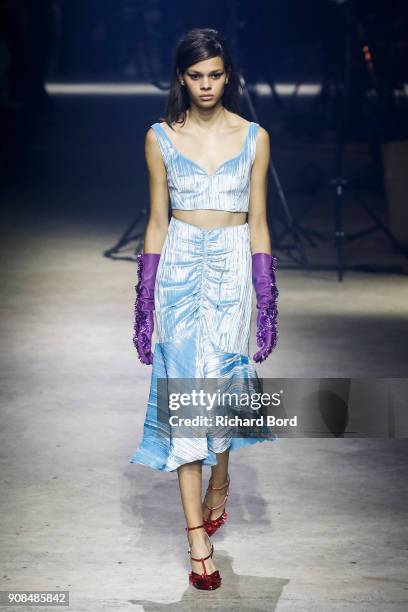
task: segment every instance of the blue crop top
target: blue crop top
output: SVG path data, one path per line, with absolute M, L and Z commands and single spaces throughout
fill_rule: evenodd
M 250 122 L 243 148 L 239 154 L 223 162 L 213 174 L 209 174 L 196 163 L 178 152 L 167 133 L 158 122 L 151 125 L 158 141 L 166 169 L 171 208 L 183 210 L 210 209 L 238 212 L 248 212 L 249 204 L 250 182 L 251 169 L 255 158 L 256 148 L 256 138 L 259 128 L 259 124 Z

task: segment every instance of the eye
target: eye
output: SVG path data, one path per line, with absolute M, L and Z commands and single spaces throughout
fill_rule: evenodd
M 193 80 L 197 80 L 201 77 L 199 75 L 195 74 L 189 74 L 189 77 Z M 222 72 L 220 73 L 216 73 L 212 75 L 211 76 L 215 79 L 217 79 L 221 77 L 223 73 Z

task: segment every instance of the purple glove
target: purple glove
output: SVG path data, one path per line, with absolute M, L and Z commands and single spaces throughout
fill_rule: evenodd
M 153 312 L 154 308 L 154 291 L 157 269 L 161 254 L 151 253 L 139 253 L 136 259 L 137 261 L 138 283 L 135 287 L 136 291 L 134 331 L 133 342 L 141 362 L 150 366 L 153 362 L 153 355 L 151 351 L 151 342 L 154 326 Z
M 257 344 L 260 349 L 253 357 L 255 362 L 261 362 L 266 359 L 275 347 L 278 339 L 277 328 L 277 319 L 278 315 L 277 302 L 277 298 L 279 293 L 276 284 L 275 273 L 278 261 L 275 256 L 265 253 L 257 253 L 252 256 L 252 278 L 254 287 L 256 292 L 258 313 L 257 318 Z

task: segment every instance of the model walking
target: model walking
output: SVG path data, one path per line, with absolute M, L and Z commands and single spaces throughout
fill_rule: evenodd
M 229 452 L 269 438 L 236 436 L 228 428 L 223 435 L 211 431 L 206 437 L 186 438 L 174 436 L 168 421 L 168 404 L 160 414 L 157 379 L 224 378 L 228 380 L 256 378 L 254 363 L 266 359 L 277 343 L 277 290 L 275 278 L 277 258 L 271 254 L 271 244 L 266 215 L 267 178 L 269 159 L 269 137 L 267 131 L 256 123 L 244 120 L 238 113 L 239 81 L 225 42 L 214 29 L 194 29 L 186 34 L 176 48 L 172 80 L 163 122 L 153 124 L 146 134 L 145 145 L 146 160 L 149 172 L 150 214 L 144 241 L 144 252 L 137 256 L 139 281 L 136 287 L 134 341 L 141 363 L 153 366 L 143 438 L 130 463 L 139 463 L 161 471 L 177 471 L 192 566 L 189 582 L 199 589 L 215 589 L 221 585 L 221 576 L 214 562 L 211 537 L 227 518 L 226 505 L 229 489 Z M 248 356 L 253 283 L 256 294 L 258 351 L 251 360 Z M 211 465 L 211 478 L 202 503 L 202 465 Z M 153 355 L 151 348 L 153 328 L 157 336 Z M 168 223 L 169 195 L 172 215 Z

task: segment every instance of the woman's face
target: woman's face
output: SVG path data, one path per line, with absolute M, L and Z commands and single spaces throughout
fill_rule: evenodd
M 228 76 L 225 71 L 222 58 L 220 56 L 204 60 L 190 66 L 180 78 L 180 81 L 187 90 L 190 98 L 191 103 L 202 109 L 210 108 L 217 104 L 222 97 L 226 83 L 228 82 Z

